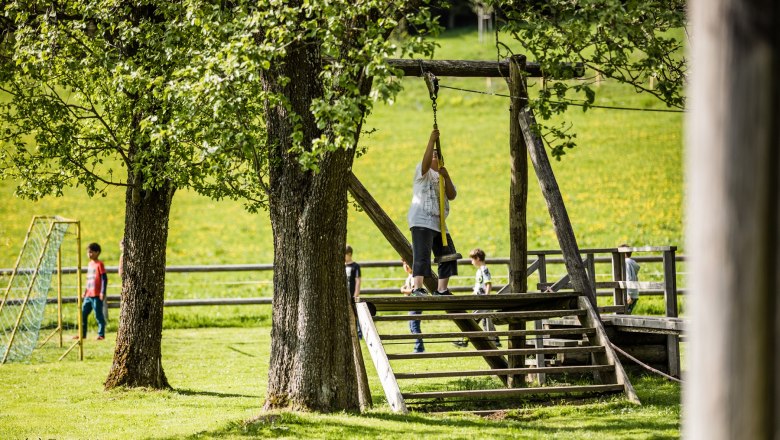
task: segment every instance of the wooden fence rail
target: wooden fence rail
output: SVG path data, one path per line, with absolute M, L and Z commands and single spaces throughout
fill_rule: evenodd
M 666 316 L 677 316 L 677 296 L 687 292 L 677 287 L 675 262 L 685 262 L 684 255 L 675 255 L 676 247 L 638 247 L 631 248 L 619 248 L 587 249 L 580 250 L 591 280 L 596 279 L 595 264 L 612 264 L 612 281 L 592 281 L 592 285 L 598 296 L 613 296 L 615 305 L 622 305 L 627 284 L 624 280 L 625 276 L 620 252 L 630 251 L 635 253 L 644 252 L 662 253 L 662 255 L 634 255 L 632 258 L 641 263 L 662 263 L 664 280 L 660 282 L 641 281 L 637 284 L 643 295 L 654 296 L 665 296 Z M 548 281 L 548 265 L 564 265 L 564 259 L 560 257 L 562 251 L 554 250 L 542 250 L 540 251 L 528 251 L 528 275 L 537 274 L 539 282 L 534 285 L 540 291 L 554 285 L 566 287 L 567 282 L 566 277 L 560 280 Z M 231 265 L 201 265 L 169 266 L 165 269 L 167 273 L 266 272 L 273 272 L 273 264 L 235 264 Z M 206 298 L 166 300 L 165 307 L 231 305 L 270 305 L 273 299 L 269 296 L 248 298 Z M 361 261 L 361 268 L 400 268 L 400 262 L 393 260 Z M 361 295 L 385 295 L 398 293 L 398 287 L 389 288 L 361 288 Z M 485 261 L 491 265 L 509 265 L 510 258 L 489 258 Z M 120 295 L 108 295 L 111 308 L 119 307 Z M 455 292 L 471 292 L 472 286 L 453 286 L 449 289 Z M 63 267 L 62 274 L 76 274 L 76 267 Z M 499 292 L 506 288 L 506 284 L 495 284 L 492 291 Z M 0 269 L 0 276 L 11 275 L 12 269 Z M 76 297 L 63 297 L 63 303 L 77 302 Z M 459 259 L 458 265 L 470 265 L 470 259 Z M 117 267 L 107 266 L 107 272 L 116 273 Z M 364 284 L 372 279 L 364 277 Z M 46 302 L 57 302 L 53 297 Z M 597 254 L 609 254 L 609 256 L 601 256 Z

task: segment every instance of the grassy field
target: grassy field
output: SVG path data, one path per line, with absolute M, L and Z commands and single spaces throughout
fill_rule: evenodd
M 621 438 L 650 439 L 677 438 L 679 434 L 679 386 L 652 377 L 638 376 L 631 378 L 644 405 L 635 406 L 618 397 L 609 397 L 570 404 L 552 405 L 529 402 L 512 411 L 488 418 L 459 414 L 438 415 L 414 412 L 407 416 L 393 414 L 388 408 L 370 360 L 366 357 L 375 408 L 362 415 L 344 413 L 329 415 L 294 413 L 261 414 L 267 373 L 270 336 L 269 315 L 261 313 L 263 324 L 256 327 L 183 329 L 165 330 L 163 341 L 163 361 L 167 377 L 175 389 L 170 391 L 124 390 L 102 391 L 102 383 L 110 366 L 114 335 L 110 332 L 105 342 L 86 340 L 85 361 L 80 363 L 73 352 L 62 362 L 55 361 L 63 351 L 51 343 L 35 352 L 30 363 L 1 366 L 0 401 L 4 403 L 0 416 L 0 439 L 43 438 L 158 439 L 199 438 L 404 438 L 415 437 L 442 438 L 616 439 Z M 440 363 L 414 365 L 416 371 L 448 368 Z M 452 381 L 451 389 L 467 388 L 467 383 Z M 390 352 L 408 350 L 410 346 L 389 346 Z
M 366 415 L 272 414 L 250 423 L 245 421 L 259 415 L 265 388 L 270 329 L 268 306 L 174 308 L 165 310 L 164 366 L 174 392 L 101 391 L 110 363 L 117 321 L 111 321 L 106 342 L 87 341 L 87 359 L 81 364 L 72 354 L 62 362 L 55 361 L 63 351 L 51 344 L 35 352 L 30 363 L 0 366 L 0 438 L 241 438 L 259 436 L 282 438 L 397 438 L 424 435 L 441 438 L 679 438 L 679 387 L 655 378 L 634 376 L 633 380 L 644 406 L 636 407 L 617 397 L 574 405 L 548 406 L 529 403 L 519 410 L 491 419 L 462 415 L 390 414 L 370 360 L 366 359 L 376 407 Z M 575 109 L 567 116 L 577 134 L 578 147 L 552 164 L 581 248 L 612 247 L 624 242 L 637 246 L 683 245 L 682 115 L 593 109 L 585 113 Z M 443 88 L 440 93 L 438 118 L 447 165 L 460 192 L 448 223 L 461 253 L 479 245 L 490 257 L 508 256 L 508 215 L 509 167 L 507 98 Z M 411 187 L 411 171 L 421 155 L 432 124 L 430 101 L 422 79 L 404 79 L 405 90 L 392 105 L 378 106 L 368 120 L 361 144 L 367 151 L 355 161 L 354 172 L 404 232 Z M 239 202 L 210 200 L 183 189 L 173 199 L 167 257 L 170 265 L 271 263 L 273 248 L 268 214 L 248 214 Z M 109 188 L 107 196 L 89 200 L 81 188 L 65 190 L 63 197 L 31 202 L 13 197 L 14 182 L 3 181 L 0 187 L 0 268 L 12 267 L 33 214 L 58 215 L 82 220 L 83 244 L 96 240 L 104 246 L 102 258 L 108 266 L 116 266 L 123 227 L 124 192 Z M 270 275 L 234 274 L 171 274 L 167 279 L 166 298 L 271 296 Z M 347 234 L 358 261 L 398 258 L 365 214 L 351 208 Z M 558 249 L 547 211 L 531 169 L 528 216 L 530 249 Z M 495 47 L 477 42 L 476 31 L 459 31 L 442 36 L 438 59 L 495 59 Z M 598 104 L 650 108 L 663 106 L 620 85 L 604 82 L 599 89 Z M 507 94 L 501 80 L 440 78 L 443 86 Z M 404 274 L 398 270 L 367 270 L 366 287 L 398 286 Z M 643 298 L 638 313 L 662 310 L 660 299 Z M 75 263 L 75 240 L 69 239 L 63 255 L 65 266 Z M 640 274 L 643 280 L 656 280 L 661 270 L 648 264 Z M 456 285 L 469 285 L 472 271 L 464 267 Z M 66 326 L 72 331 L 76 310 L 66 307 Z M 117 294 L 116 282 L 110 283 L 109 294 Z M 75 282 L 65 277 L 66 286 L 72 290 Z M 53 311 L 47 311 L 49 329 Z

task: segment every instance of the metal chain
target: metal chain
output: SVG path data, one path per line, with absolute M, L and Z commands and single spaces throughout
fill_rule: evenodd
M 434 96 L 432 99 L 432 106 L 434 123 L 433 125 L 435 129 L 438 128 L 437 121 L 437 104 L 436 99 Z

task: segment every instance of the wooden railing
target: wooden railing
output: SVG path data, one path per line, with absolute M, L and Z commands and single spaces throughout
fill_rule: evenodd
M 685 289 L 678 289 L 676 263 L 685 261 L 685 256 L 676 255 L 676 247 L 660 247 L 608 248 L 582 249 L 581 254 L 593 287 L 599 296 L 612 296 L 615 305 L 623 305 L 626 291 L 625 270 L 620 252 L 633 252 L 632 258 L 640 263 L 663 263 L 662 281 L 642 281 L 638 283 L 642 295 L 664 296 L 666 316 L 677 317 L 677 295 L 685 293 Z M 567 276 L 554 280 L 550 280 L 551 267 L 563 268 L 564 261 L 559 250 L 528 250 L 527 274 L 529 278 L 529 286 L 536 286 L 531 291 L 543 291 L 550 287 L 566 289 L 568 282 Z M 169 266 L 165 269 L 167 273 L 269 272 L 273 271 L 273 264 L 236 264 L 232 265 L 203 265 Z M 397 268 L 402 275 L 400 261 L 392 260 L 359 262 L 364 271 L 362 295 L 390 295 L 399 293 L 399 287 L 371 287 L 375 280 L 365 275 L 372 269 Z M 271 297 L 258 297 L 256 298 L 207 298 L 166 300 L 165 305 L 169 307 L 184 306 L 260 304 L 271 304 Z M 485 260 L 493 269 L 495 283 L 492 290 L 496 292 L 505 290 L 507 286 L 498 282 L 503 276 L 496 276 L 499 271 L 495 266 L 509 265 L 509 258 L 498 257 Z M 599 281 L 596 270 L 596 264 L 610 266 L 611 273 L 609 281 Z M 473 288 L 469 285 L 451 286 L 453 292 L 470 292 Z M 108 295 L 113 307 L 118 307 L 119 295 Z M 75 274 L 75 267 L 63 267 L 62 274 Z M 458 259 L 459 266 L 470 266 L 470 259 Z M 116 273 L 118 267 L 106 266 L 108 273 Z M 10 274 L 11 269 L 0 269 L 0 276 Z M 76 297 L 65 297 L 62 302 L 76 302 Z M 645 277 L 647 272 L 640 272 L 640 278 Z M 397 278 L 399 286 L 405 278 Z M 459 277 L 459 279 L 469 279 L 472 277 Z M 536 279 L 536 284 L 531 283 L 531 279 Z

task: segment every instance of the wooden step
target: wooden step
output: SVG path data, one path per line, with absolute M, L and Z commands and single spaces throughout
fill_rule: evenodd
M 570 347 L 579 346 L 583 344 L 583 340 L 569 339 L 551 338 L 543 339 L 543 345 L 551 347 Z M 533 340 L 529 340 L 529 342 L 533 342 Z
M 587 313 L 583 310 L 551 310 L 531 311 L 509 312 L 451 313 L 444 314 L 400 315 L 389 315 L 373 316 L 374 322 L 383 321 L 399 321 L 418 320 L 422 321 L 437 320 L 454 320 L 458 319 L 471 320 L 477 320 L 485 318 L 489 318 L 497 320 L 534 320 L 565 316 L 583 316 Z
M 504 355 L 524 356 L 540 354 L 567 354 L 590 353 L 599 353 L 605 351 L 604 347 L 598 346 L 585 346 L 581 347 L 540 348 L 512 349 L 480 350 L 464 350 L 444 352 L 403 353 L 399 354 L 387 354 L 388 360 L 415 359 L 429 359 L 444 358 L 467 357 L 506 356 Z
M 613 306 L 602 306 L 598 307 L 598 310 L 600 314 L 612 313 L 625 313 L 626 306 L 624 305 L 615 305 Z
M 396 379 L 413 379 L 434 378 L 457 377 L 490 376 L 499 375 L 522 374 L 539 374 L 537 373 L 552 374 L 585 373 L 599 371 L 609 371 L 615 368 L 609 365 L 588 365 L 584 366 L 543 367 L 508 368 L 504 369 L 469 370 L 461 371 L 442 371 L 415 373 L 395 373 Z
M 393 296 L 374 296 L 365 298 L 361 297 L 355 301 L 370 303 L 378 311 L 442 310 L 466 310 L 527 308 L 541 304 L 567 302 L 575 299 L 582 294 L 575 292 L 563 292 L 545 293 L 535 292 L 533 293 L 520 293 L 485 295 L 457 295 L 417 297 L 397 295 Z
M 507 397 L 526 395 L 569 394 L 582 394 L 595 393 L 622 392 L 624 389 L 623 385 L 617 384 L 607 384 L 605 385 L 554 386 L 547 387 L 510 388 L 506 389 L 475 390 L 424 392 L 401 393 L 404 399 L 426 399 L 449 398 L 459 398 L 463 397 L 474 398 Z
M 547 336 L 580 335 L 590 335 L 595 333 L 595 328 L 589 327 L 587 328 L 559 329 L 518 330 L 502 331 L 449 332 L 429 333 L 411 334 L 413 333 L 395 334 L 383 334 L 379 336 L 383 340 L 397 340 L 416 339 L 420 338 L 427 339 L 439 339 L 469 337 L 488 337 L 511 336 Z

